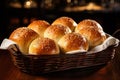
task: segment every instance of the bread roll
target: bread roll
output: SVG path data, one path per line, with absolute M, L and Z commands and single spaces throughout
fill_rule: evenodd
M 98 30 L 93 27 L 88 27 L 90 28 L 84 27 L 86 28 L 83 28 L 78 31 L 77 32 L 86 37 L 89 42 L 90 47 L 92 48 L 99 45 L 104 42 L 105 38 L 106 40 L 106 35 L 102 30 Z
M 39 34 L 39 35 L 43 37 L 44 36 L 44 32 L 46 29 L 47 28 L 51 25 L 46 21 L 44 20 L 36 20 L 34 21 L 28 25 L 28 29 L 29 28 L 33 30 Z
M 20 50 L 23 54 L 27 54 L 28 52 L 29 46 L 32 41 L 33 40 L 39 36 L 36 32 L 31 29 L 30 29 L 26 27 L 21 27 L 19 28 L 18 28 L 12 32 L 9 38 L 11 40 L 15 42 L 16 42 L 16 43 L 18 46 Z
M 58 43 L 63 52 L 75 51 L 76 50 L 87 51 L 89 48 L 89 44 L 85 37 L 82 36 L 78 33 L 70 33 L 65 35 L 59 40 L 59 42 Z
M 35 38 L 37 39 L 33 40 L 29 48 L 29 54 L 36 55 L 46 55 L 59 54 L 59 49 L 58 44 L 56 44 L 54 40 L 48 38 L 38 37 L 40 38 Z
M 71 33 L 71 31 L 68 27 L 61 25 L 52 25 L 50 26 L 46 29 L 44 33 L 44 37 L 46 37 L 52 39 L 57 43 L 62 36 L 68 33 Z
M 61 18 L 57 18 L 52 24 L 53 25 L 60 24 L 66 26 L 68 26 L 71 30 L 72 32 L 74 29 L 77 25 L 77 24 L 72 18 L 68 17 L 59 17 Z
M 79 32 L 79 30 L 85 27 L 90 28 L 88 27 L 93 27 L 98 30 L 103 30 L 102 26 L 96 21 L 91 19 L 85 19 L 81 21 L 80 21 L 75 29 L 75 32 Z

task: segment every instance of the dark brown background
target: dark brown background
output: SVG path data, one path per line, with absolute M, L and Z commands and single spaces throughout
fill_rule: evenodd
M 57 18 L 61 16 L 67 16 L 73 18 L 77 23 L 84 19 L 89 18 L 89 19 L 93 19 L 97 21 L 101 24 L 104 29 L 105 32 L 111 34 L 115 33 L 113 32 L 120 28 L 120 18 L 119 20 L 120 14 L 120 7 L 115 8 L 111 10 L 109 10 L 109 7 L 113 5 L 106 5 L 107 9 L 103 11 L 83 11 L 71 12 L 67 12 L 63 11 L 63 8 L 65 8 L 67 4 L 66 5 L 66 0 L 53 0 L 53 2 L 51 3 L 55 4 L 54 7 L 46 7 L 48 6 L 42 3 L 46 0 L 35 0 L 38 6 L 39 7 L 27 9 L 23 7 L 23 2 L 24 4 L 25 0 L 1 0 L 0 3 L 0 43 L 5 37 L 9 37 L 10 33 L 15 29 L 22 26 L 27 26 L 32 20 L 39 19 L 43 19 L 51 23 Z M 11 1 L 20 1 L 22 8 L 14 8 L 9 5 Z M 92 0 L 94 2 L 99 5 L 101 5 L 101 1 L 103 0 Z M 75 2 L 72 2 L 71 6 L 74 6 L 79 4 L 72 4 Z M 90 2 L 91 0 L 86 0 L 86 3 Z M 120 1 L 116 0 L 119 2 L 120 4 Z M 71 0 L 73 1 L 75 0 Z M 80 1 L 82 0 L 78 0 Z

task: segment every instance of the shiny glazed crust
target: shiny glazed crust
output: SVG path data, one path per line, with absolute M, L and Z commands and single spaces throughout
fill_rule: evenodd
M 87 40 L 86 41 L 85 37 L 82 36 L 78 33 L 71 33 L 64 35 L 59 41 L 58 43 L 62 50 L 65 52 L 77 50 L 86 50 L 86 52 L 89 48 L 89 44 Z
M 85 38 L 86 36 L 86 38 L 89 42 L 89 44 L 91 48 L 99 45 L 104 42 L 105 38 L 106 40 L 106 35 L 102 30 L 98 30 L 93 27 L 89 28 L 85 27 L 87 28 L 83 28 L 76 32 L 84 36 Z
M 35 41 L 34 39 L 30 45 L 29 50 L 29 54 L 36 55 L 46 55 L 59 54 L 59 49 L 58 45 L 54 42 L 54 40 L 48 38 L 38 37 L 40 38 L 36 38 Z
M 43 20 L 37 20 L 35 21 L 34 21 L 28 25 L 28 29 L 29 28 L 35 31 L 36 32 L 42 37 L 44 36 L 44 32 L 50 25 L 47 21 Z
M 55 42 L 56 40 L 56 44 L 58 42 L 60 38 L 66 34 L 73 32 L 67 27 L 62 25 L 52 25 L 50 26 L 46 29 L 44 33 L 44 37 L 46 37 L 54 40 Z
M 77 25 L 77 24 L 72 18 L 68 17 L 59 17 L 61 18 L 57 18 L 52 24 L 53 25 L 60 24 L 66 26 L 68 26 L 71 30 L 72 32 L 74 29 Z
M 31 29 L 25 27 L 21 27 L 19 28 L 18 28 L 12 32 L 9 38 L 11 40 L 15 42 L 16 42 L 19 47 L 21 52 L 25 54 L 28 54 L 28 50 L 29 46 L 32 41 L 33 40 L 39 36 L 36 32 Z
M 92 27 L 98 30 L 103 30 L 102 26 L 96 21 L 91 19 L 85 19 L 81 21 L 80 21 L 75 29 L 75 32 L 78 31 L 83 28 L 88 27 L 86 28 Z
M 47 21 L 43 20 L 38 20 L 34 21 L 31 23 L 26 27 L 22 27 L 18 28 L 12 32 L 9 38 L 11 40 L 17 43 L 19 47 L 21 52 L 25 54 L 41 55 L 46 54 L 44 55 L 59 54 L 60 52 L 59 48 L 64 52 L 77 51 L 75 50 L 87 51 L 92 48 L 101 44 L 105 41 L 106 37 L 105 31 L 104 33 L 102 26 L 99 23 L 94 20 L 90 19 L 84 19 L 82 22 L 81 20 L 77 26 L 77 24 L 72 18 L 68 17 L 61 17 L 59 18 L 58 18 L 50 25 Z M 59 44 L 59 47 L 58 46 Z

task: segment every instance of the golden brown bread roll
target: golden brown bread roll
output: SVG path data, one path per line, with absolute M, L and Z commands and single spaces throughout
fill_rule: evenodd
M 90 47 L 92 48 L 96 46 L 101 44 L 102 43 L 103 43 L 106 38 L 106 34 L 101 30 L 98 30 L 93 27 L 88 27 L 90 28 L 85 27 L 83 28 L 78 31 L 77 32 L 86 37 L 89 42 Z
M 11 40 L 15 42 L 16 42 L 16 43 L 18 46 L 20 50 L 23 54 L 27 54 L 28 52 L 29 46 L 32 41 L 33 40 L 39 36 L 36 32 L 31 29 L 30 29 L 26 27 L 21 27 L 19 28 L 18 28 L 12 32 L 9 38 Z
M 50 26 L 46 29 L 44 33 L 44 37 L 46 37 L 52 39 L 57 43 L 62 36 L 68 33 L 71 33 L 71 31 L 68 27 L 61 25 L 52 25 Z
M 95 27 L 94 28 L 99 30 L 103 30 L 102 26 L 96 21 L 91 19 L 85 19 L 81 21 L 80 21 L 75 29 L 75 32 L 79 32 L 79 30 L 85 27 L 89 27 L 87 28 L 91 27 Z
M 59 41 L 58 43 L 60 47 L 63 52 L 75 51 L 76 50 L 87 51 L 89 48 L 89 44 L 85 37 L 82 36 L 78 33 L 71 33 L 64 35 Z
M 29 28 L 33 30 L 39 34 L 39 35 L 43 37 L 44 36 L 44 32 L 46 29 L 47 28 L 51 25 L 46 21 L 44 20 L 36 20 L 34 21 L 28 25 L 28 29 Z
M 73 32 L 74 28 L 78 25 L 77 24 L 72 18 L 68 17 L 60 17 L 56 19 L 51 25 L 62 24 L 60 25 L 68 26 Z
M 29 54 L 36 55 L 46 55 L 59 54 L 59 49 L 58 44 L 56 44 L 54 40 L 48 38 L 38 37 L 40 38 L 35 38 L 37 39 L 33 40 L 29 48 Z

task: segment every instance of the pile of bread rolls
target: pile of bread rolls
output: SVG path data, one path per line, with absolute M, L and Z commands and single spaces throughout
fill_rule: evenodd
M 88 51 L 92 48 L 101 44 L 105 41 L 106 37 L 106 35 L 103 29 L 99 23 L 94 20 L 90 19 L 85 19 L 81 21 L 77 24 L 73 19 L 69 17 L 63 16 L 64 17 L 60 17 L 55 20 L 50 24 L 50 23 L 44 20 L 36 20 L 32 22 L 26 27 L 20 27 L 13 31 L 9 37 L 9 39 L 15 42 L 18 46 L 20 50 L 23 54 L 40 55 L 48 55 L 59 54 L 62 52 L 67 54 L 67 52 L 78 51 L 76 50 L 83 51 Z

